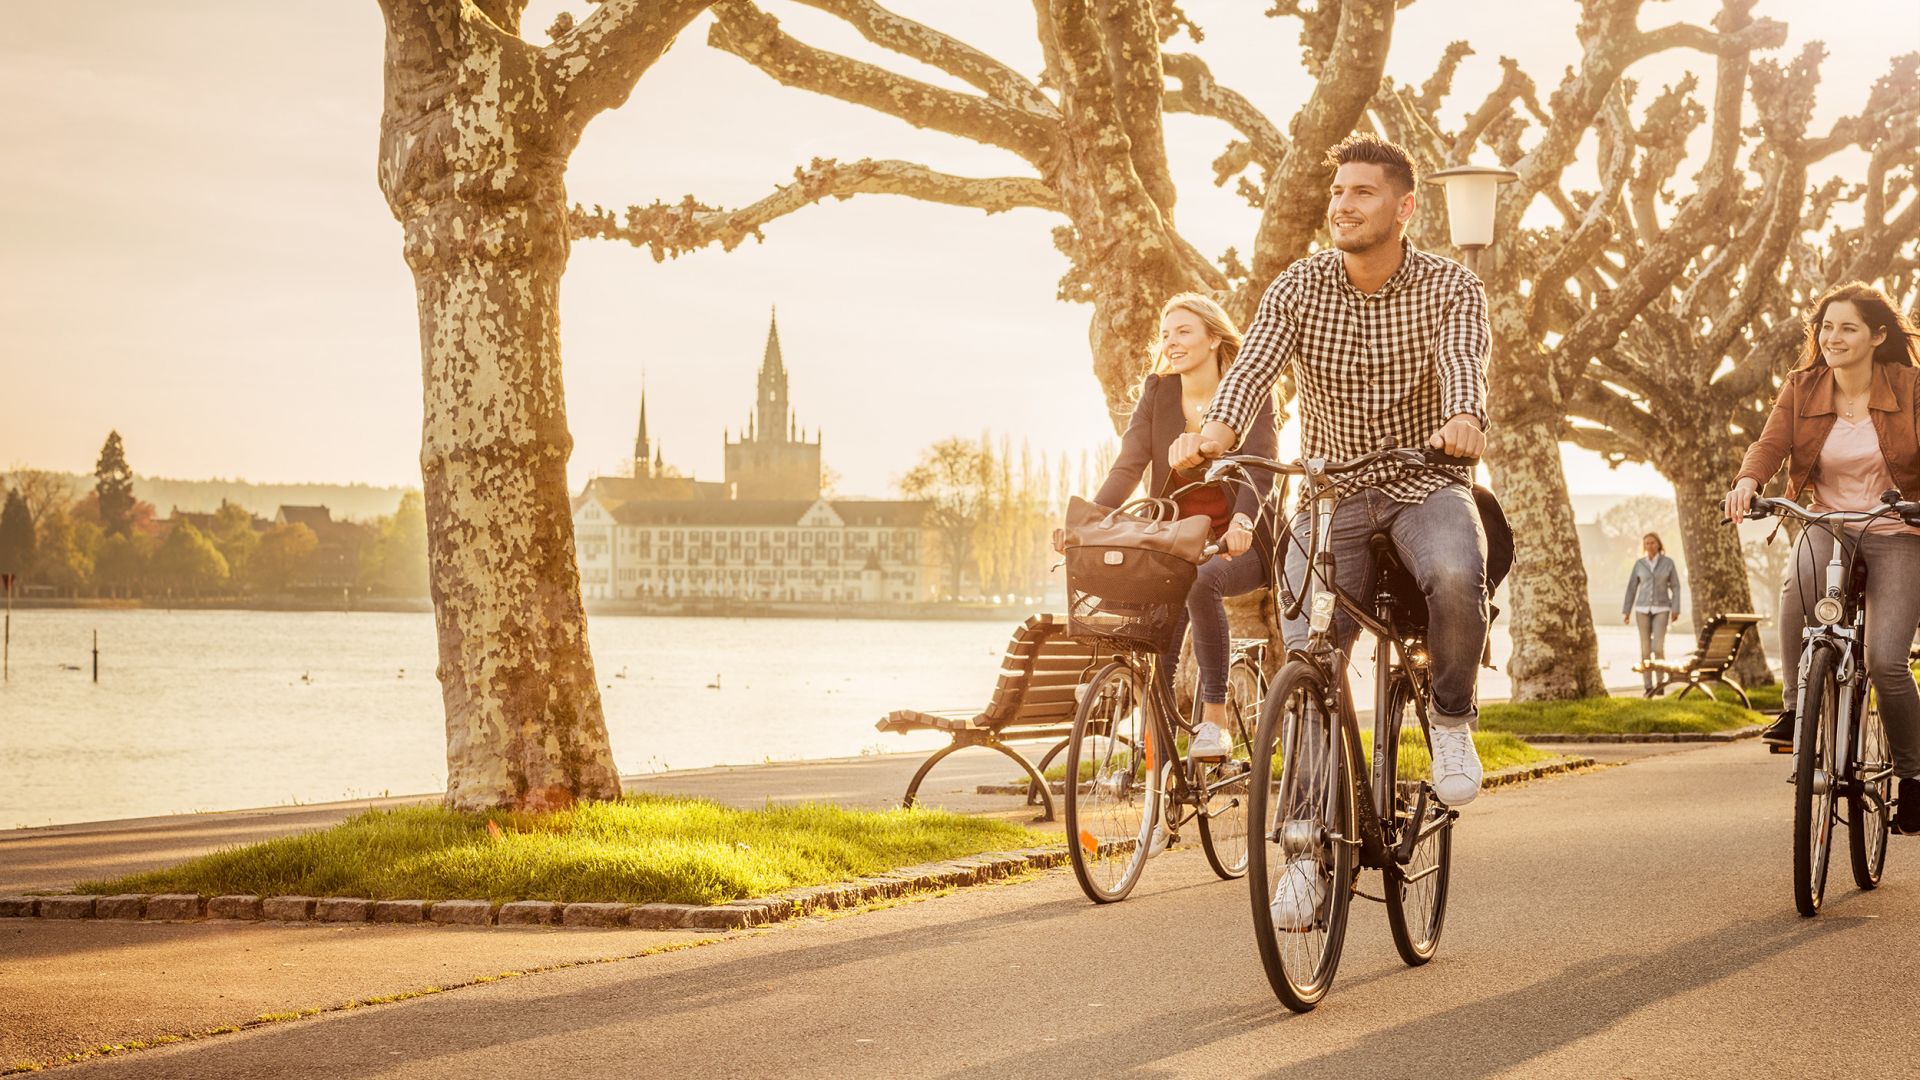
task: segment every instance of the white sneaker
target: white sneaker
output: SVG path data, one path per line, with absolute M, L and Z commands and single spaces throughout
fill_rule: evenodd
M 1231 745 L 1225 732 L 1219 725 L 1209 722 L 1201 722 L 1189 744 L 1188 757 L 1197 760 L 1223 760 L 1230 755 Z
M 1435 794 L 1443 804 L 1454 807 L 1462 806 L 1474 800 L 1479 792 L 1484 772 L 1468 725 L 1444 726 L 1436 724 L 1431 727 L 1432 753 L 1432 783 Z
M 1297 859 L 1290 862 L 1277 881 L 1269 908 L 1274 927 L 1282 931 L 1295 932 L 1309 930 L 1315 922 L 1324 891 L 1317 866 L 1311 859 Z

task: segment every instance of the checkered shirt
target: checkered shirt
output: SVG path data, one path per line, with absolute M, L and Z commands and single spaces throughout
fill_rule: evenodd
M 1375 294 L 1364 294 L 1350 283 L 1339 250 L 1329 248 L 1297 261 L 1279 275 L 1266 290 L 1238 357 L 1221 383 L 1207 417 L 1244 433 L 1262 396 L 1291 364 L 1298 390 L 1303 456 L 1343 460 L 1389 446 L 1420 447 L 1451 417 L 1466 413 L 1487 426 L 1485 364 L 1491 340 L 1484 289 L 1475 275 L 1457 262 L 1419 250 L 1403 240 L 1403 264 Z M 1451 481 L 1444 475 L 1391 462 L 1354 478 L 1400 502 L 1417 503 Z M 1471 480 L 1467 469 L 1451 469 L 1461 480 Z

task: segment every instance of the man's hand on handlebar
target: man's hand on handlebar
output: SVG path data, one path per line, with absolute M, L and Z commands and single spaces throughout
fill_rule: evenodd
M 1428 445 L 1451 456 L 1477 459 L 1482 456 L 1485 448 L 1485 436 L 1476 419 L 1469 414 L 1457 414 L 1428 438 Z
M 1751 510 L 1757 485 L 1750 477 L 1741 477 L 1726 495 L 1724 508 L 1725 520 L 1730 523 L 1737 523 L 1745 519 Z
M 1170 465 L 1177 470 L 1190 471 L 1232 449 L 1238 442 L 1237 434 L 1227 425 L 1218 421 L 1206 421 L 1198 433 L 1184 433 L 1176 437 L 1169 448 L 1168 457 Z

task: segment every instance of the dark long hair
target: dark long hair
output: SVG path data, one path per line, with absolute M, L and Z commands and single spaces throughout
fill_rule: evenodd
M 1874 349 L 1873 362 L 1906 366 L 1920 366 L 1920 331 L 1909 318 L 1899 311 L 1885 292 L 1863 281 L 1852 281 L 1835 286 L 1822 295 L 1807 324 L 1805 352 L 1798 368 L 1803 369 L 1825 364 L 1819 343 L 1819 329 L 1831 304 L 1843 300 L 1854 305 L 1872 332 L 1885 332 L 1885 339 Z

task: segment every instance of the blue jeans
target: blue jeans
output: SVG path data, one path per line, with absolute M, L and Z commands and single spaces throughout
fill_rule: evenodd
M 1920 536 L 1861 532 L 1850 528 L 1848 550 L 1868 566 L 1865 602 L 1868 675 L 1877 697 L 1897 776 L 1904 778 L 1920 777 L 1920 695 L 1907 659 L 1920 617 Z M 1804 529 L 1783 586 L 1779 625 L 1783 700 L 1787 709 L 1797 708 L 1803 634 L 1814 599 L 1823 594 L 1834 539 L 1825 529 Z
M 1180 644 L 1189 624 L 1193 633 L 1193 649 L 1198 678 L 1197 700 L 1202 703 L 1225 704 L 1232 642 L 1223 599 L 1254 591 L 1268 584 L 1259 553 L 1251 548 L 1245 553 L 1230 559 L 1217 555 L 1201 565 L 1184 608 L 1168 626 L 1169 647 L 1163 653 L 1162 670 L 1169 681 L 1178 660 Z
M 1372 535 L 1384 533 L 1391 539 L 1399 558 L 1424 593 L 1429 613 L 1427 643 L 1433 670 L 1432 702 L 1437 721 L 1453 726 L 1477 719 L 1477 667 L 1484 651 L 1488 631 L 1487 540 L 1470 489 L 1456 483 L 1436 491 L 1419 504 L 1399 503 L 1374 488 L 1361 489 L 1340 501 L 1334 514 L 1330 544 L 1336 560 L 1336 585 L 1358 603 L 1369 604 L 1375 569 L 1369 544 Z M 1303 595 L 1311 514 L 1303 512 L 1295 518 L 1286 564 L 1286 580 L 1297 595 Z M 1299 616 L 1284 623 L 1283 633 L 1288 649 L 1304 649 L 1308 641 L 1310 596 L 1305 596 Z M 1333 627 L 1337 646 L 1349 648 L 1359 625 L 1343 611 L 1337 611 Z

